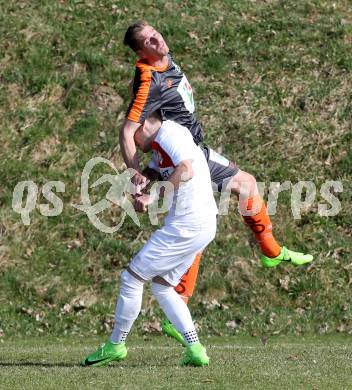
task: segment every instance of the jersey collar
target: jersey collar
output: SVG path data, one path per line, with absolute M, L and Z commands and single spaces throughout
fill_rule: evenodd
M 168 57 L 168 61 L 166 65 L 165 66 L 157 67 L 152 66 L 147 63 L 146 60 L 143 59 L 136 62 L 136 67 L 142 70 L 147 70 L 161 72 L 165 71 L 169 68 L 171 60 L 169 54 Z

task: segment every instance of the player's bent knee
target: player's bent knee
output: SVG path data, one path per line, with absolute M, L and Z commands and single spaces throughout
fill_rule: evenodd
M 249 195 L 255 193 L 257 189 L 257 183 L 256 178 L 252 175 L 248 173 L 243 171 L 239 171 L 236 175 L 232 177 L 228 184 L 228 188 L 233 192 L 237 194 L 241 194 L 240 193 Z
M 251 185 L 256 185 L 256 179 L 252 174 L 246 173 L 246 180 L 244 181 L 248 181 L 246 182 L 253 184 Z
M 256 178 L 251 174 L 241 170 L 234 176 L 233 175 L 233 180 L 238 183 L 250 183 L 255 184 L 256 182 Z

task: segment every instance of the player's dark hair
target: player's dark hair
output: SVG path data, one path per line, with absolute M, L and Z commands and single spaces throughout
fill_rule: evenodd
M 141 48 L 140 46 L 140 42 L 138 40 L 138 33 L 145 27 L 150 25 L 144 20 L 140 20 L 129 26 L 125 34 L 124 40 L 123 41 L 124 45 L 128 46 L 135 52 Z

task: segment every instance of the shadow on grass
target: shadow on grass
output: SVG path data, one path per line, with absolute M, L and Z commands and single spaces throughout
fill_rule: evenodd
M 82 366 L 78 363 L 53 363 L 24 361 L 18 362 L 4 362 L 0 361 L 0 367 L 35 367 L 50 368 L 59 367 L 68 367 L 72 368 L 76 367 L 86 369 L 99 368 L 97 369 L 106 368 L 122 367 L 127 368 L 138 368 L 145 367 L 145 363 L 138 364 L 134 363 L 130 364 L 111 364 L 102 367 Z M 171 364 L 163 363 L 156 366 L 152 365 L 149 367 L 175 367 Z
M 32 361 L 24 362 L 1 362 L 0 360 L 0 367 L 23 367 L 28 366 L 49 367 L 83 367 L 76 363 L 77 364 L 71 363 L 56 363 L 36 362 L 30 362 Z

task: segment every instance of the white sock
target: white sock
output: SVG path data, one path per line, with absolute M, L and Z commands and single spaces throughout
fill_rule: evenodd
M 193 323 L 191 315 L 187 305 L 177 293 L 173 287 L 166 286 L 156 283 L 152 283 L 152 292 L 155 297 L 163 310 L 167 317 L 181 334 L 182 334 L 187 344 L 193 344 L 199 341 L 197 333 Z
M 141 309 L 144 283 L 137 279 L 126 270 L 121 273 L 121 282 L 119 298 L 118 298 L 115 311 L 115 322 L 110 341 L 116 343 L 124 342 L 131 328 Z
M 198 335 L 195 329 L 187 332 L 183 332 L 183 334 L 182 334 L 184 339 L 188 345 L 194 344 L 198 342 L 199 342 Z

